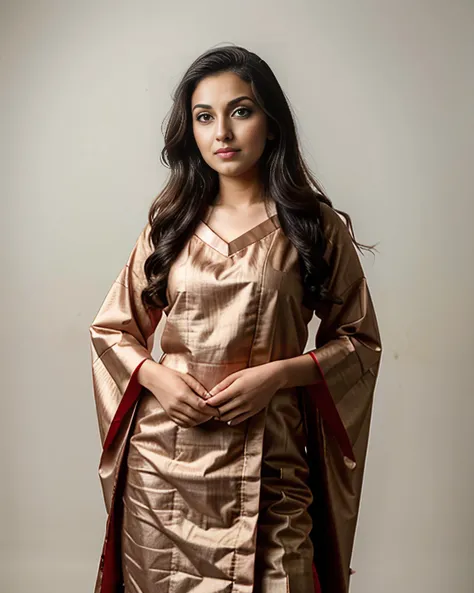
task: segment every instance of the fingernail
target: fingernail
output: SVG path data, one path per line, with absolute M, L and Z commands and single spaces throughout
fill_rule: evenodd
M 357 465 L 356 462 L 346 456 L 345 455 L 343 459 L 347 468 L 351 469 L 351 470 L 355 469 Z

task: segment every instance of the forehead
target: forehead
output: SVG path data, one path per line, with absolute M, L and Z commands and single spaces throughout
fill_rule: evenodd
M 206 103 L 216 107 L 220 105 L 224 105 L 232 99 L 240 95 L 246 95 L 253 99 L 254 97 L 250 83 L 242 80 L 239 76 L 232 72 L 224 72 L 205 77 L 199 82 L 194 91 L 191 98 L 192 107 L 197 103 Z

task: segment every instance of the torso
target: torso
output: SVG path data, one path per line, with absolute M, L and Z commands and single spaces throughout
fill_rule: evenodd
M 171 584 L 174 593 L 183 593 L 197 587 L 201 590 L 240 593 L 251 591 L 311 591 L 313 549 L 309 535 L 312 525 L 307 509 L 312 499 L 305 449 L 306 437 L 297 388 L 280 388 L 265 408 L 240 424 L 230 426 L 215 419 L 184 429 L 169 418 L 153 393 L 146 391 L 139 397 L 127 455 L 127 478 L 123 496 L 122 561 L 125 575 L 147 591 Z M 222 227 L 216 217 L 212 229 L 202 220 L 171 266 L 168 277 L 166 319 L 161 338 L 161 364 L 180 373 L 188 373 L 208 390 L 230 375 L 247 368 L 300 355 L 308 339 L 307 325 L 313 313 L 302 305 L 303 290 L 297 250 L 283 233 L 277 215 L 260 212 L 260 217 L 244 218 Z

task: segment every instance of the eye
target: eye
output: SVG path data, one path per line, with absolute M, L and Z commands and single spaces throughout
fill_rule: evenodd
M 206 116 L 210 117 L 210 114 L 208 113 L 202 112 L 204 113 L 200 113 L 196 118 L 197 121 L 202 121 L 207 123 L 210 120 L 201 120 L 202 116 Z
M 238 119 L 242 119 L 247 118 L 251 115 L 252 111 L 252 110 L 246 107 L 240 107 L 234 111 L 233 115 L 235 114 L 242 113 L 238 117 Z M 201 112 L 196 118 L 196 120 L 201 122 L 202 123 L 208 123 L 212 117 L 209 113 L 205 112 Z
M 252 112 L 249 108 L 245 107 L 240 107 L 233 113 L 241 112 L 243 111 L 247 113 L 247 115 L 245 115 L 239 118 L 241 118 L 248 117 Z

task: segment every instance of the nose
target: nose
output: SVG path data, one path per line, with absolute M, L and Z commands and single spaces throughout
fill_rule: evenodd
M 222 141 L 227 140 L 232 138 L 232 133 L 230 123 L 225 117 L 219 119 L 217 124 L 216 135 L 216 141 Z

